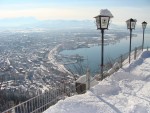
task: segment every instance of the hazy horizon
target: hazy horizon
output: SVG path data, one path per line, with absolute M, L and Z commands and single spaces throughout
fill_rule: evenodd
M 112 13 L 114 17 L 112 20 L 112 23 L 118 25 L 124 25 L 126 20 L 130 18 L 138 19 L 137 20 L 137 25 L 142 25 L 140 24 L 144 21 L 150 23 L 150 19 L 148 16 L 150 8 L 150 1 L 148 0 L 121 0 L 94 0 L 71 0 L 73 1 L 65 0 L 16 0 L 1 0 L 0 3 L 1 10 L 0 11 L 0 20 L 8 19 L 23 18 L 33 18 L 40 21 L 45 20 L 91 20 L 95 21 L 93 17 L 99 14 L 100 9 L 109 9 Z

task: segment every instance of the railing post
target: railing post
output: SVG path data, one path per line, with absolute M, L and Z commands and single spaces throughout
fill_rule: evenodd
M 18 107 L 17 105 L 16 109 L 16 113 L 18 113 L 19 112 Z M 29 106 L 30 106 L 30 105 L 29 104 Z
M 86 79 L 86 90 L 89 90 L 90 88 L 90 72 L 89 68 L 87 68 Z
M 55 92 L 56 98 L 56 103 L 58 101 L 58 97 L 57 99 L 58 95 L 58 89 L 56 89 L 56 94 Z
M 61 92 L 60 88 L 58 88 L 58 92 L 59 96 L 62 95 Z
M 38 108 L 39 107 L 38 102 L 38 97 L 37 95 L 36 102 L 36 107 Z
M 46 92 L 44 92 L 44 104 L 43 108 L 44 106 L 44 112 L 46 108 L 45 103 L 46 105 Z
M 21 113 L 22 112 L 21 105 L 19 107 L 19 112 Z
M 70 81 L 68 84 L 69 89 L 68 90 L 68 96 L 70 97 L 71 96 L 71 92 Z
M 121 63 L 120 67 L 122 68 L 123 59 L 123 55 L 121 55 L 120 59 L 121 57 Z
M 134 58 L 135 61 L 137 53 L 137 48 L 135 47 Z
M 27 111 L 27 103 L 24 103 L 24 113 L 28 112 Z
M 147 52 L 148 50 L 148 45 L 147 47 Z
M 48 103 L 49 103 L 49 91 L 47 91 L 47 100 L 46 98 L 47 102 Z M 46 107 L 48 107 L 48 104 L 47 105 Z
M 46 91 L 46 105 L 48 102 L 48 91 Z M 46 106 L 46 110 L 48 108 L 47 104 Z
M 42 105 L 41 110 L 44 111 L 44 101 L 45 103 L 44 97 L 46 96 L 42 95 Z
M 65 88 L 65 81 L 64 79 L 63 85 L 64 95 L 66 93 Z
M 25 109 L 24 104 L 20 105 L 22 106 L 22 113 L 25 113 Z
M 33 98 L 33 104 L 32 102 L 33 106 L 33 112 L 35 109 L 35 98 Z

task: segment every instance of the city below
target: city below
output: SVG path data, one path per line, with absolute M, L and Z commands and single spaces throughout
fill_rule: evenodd
M 66 30 L 58 33 L 57 31 L 49 32 L 50 31 L 32 32 L 27 32 L 23 31 L 19 32 L 1 32 L 0 40 L 0 48 L 2 48 L 0 51 L 0 73 L 2 78 L 2 82 L 1 88 L 9 94 L 14 93 L 14 95 L 22 95 L 28 98 L 32 97 L 43 92 L 61 84 L 63 82 L 73 82 L 77 77 L 76 73 L 72 73 L 66 69 L 64 65 L 68 63 L 60 62 L 60 59 L 64 58 L 65 56 L 59 54 L 60 51 L 81 48 L 86 48 L 92 46 L 101 44 L 99 33 L 95 30 L 91 30 L 69 31 Z M 105 37 L 105 44 L 115 43 L 122 38 L 119 37 L 126 38 L 129 34 L 125 32 L 117 32 L 108 32 Z M 75 58 L 70 61 L 76 63 L 77 63 L 77 59 Z M 66 60 L 67 59 L 71 59 L 72 56 L 67 56 Z M 79 59 L 83 56 L 78 55 Z

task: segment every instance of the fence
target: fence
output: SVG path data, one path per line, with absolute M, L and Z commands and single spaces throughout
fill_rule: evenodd
M 107 65 L 106 63 L 104 67 L 104 71 L 103 75 L 104 73 L 104 78 L 105 78 L 110 75 L 117 71 L 119 68 L 123 68 L 121 67 L 129 63 L 129 58 L 128 60 L 129 54 L 129 52 L 128 52 L 115 59 L 110 59 L 112 60 L 108 61 Z M 135 49 L 133 49 L 131 53 L 130 60 L 136 60 L 137 57 L 141 54 L 142 50 L 142 46 L 138 46 L 140 47 L 135 47 Z M 147 50 L 148 52 L 148 48 L 147 46 Z
M 77 94 L 75 88 L 74 84 L 68 83 L 67 84 L 63 84 L 63 86 L 54 88 L 44 93 L 30 99 L 11 108 L 1 113 L 40 113 L 44 111 L 48 108 L 56 103 L 61 99 L 63 99 L 67 96 L 71 96 L 75 94 Z M 124 65 L 128 63 L 128 57 L 129 53 L 126 53 L 115 59 L 110 61 L 106 64 L 105 65 L 104 70 L 105 68 L 104 77 L 105 78 L 110 75 L 117 71 L 120 68 Z M 135 59 L 139 56 L 142 51 L 142 47 L 140 46 L 131 51 L 131 60 Z M 89 69 L 87 72 L 87 76 L 83 83 L 86 84 L 87 88 L 80 93 L 85 93 L 87 89 L 91 88 L 90 87 L 90 83 L 95 80 L 95 76 L 92 80 L 89 78 Z M 76 87 L 76 89 L 80 87 L 81 87 L 82 84 Z M 148 51 L 148 46 L 147 49 Z
M 70 83 L 67 84 L 66 83 L 64 88 L 60 87 L 51 89 L 52 90 L 47 91 L 44 93 L 34 97 L 28 100 L 13 107 L 1 113 L 40 113 L 44 111 L 52 105 L 53 105 L 61 99 L 65 98 L 65 96 L 69 96 L 73 94 L 72 93 L 76 92 L 73 90 L 71 89 L 73 89 Z

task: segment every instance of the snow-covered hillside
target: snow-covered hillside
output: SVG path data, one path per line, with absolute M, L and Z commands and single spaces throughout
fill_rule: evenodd
M 66 98 L 67 99 L 59 101 L 56 105 L 55 105 L 46 110 L 44 113 L 150 113 L 150 51 L 146 51 L 141 54 L 141 56 L 135 61 L 134 61 L 129 65 L 124 66 L 123 68 L 109 77 L 102 81 L 97 85 L 92 88 L 84 94 Z

